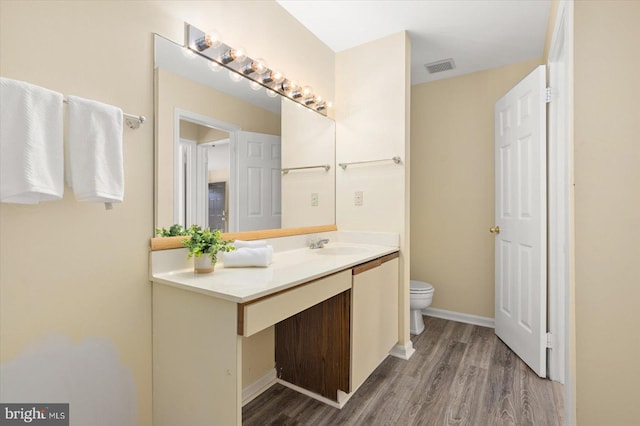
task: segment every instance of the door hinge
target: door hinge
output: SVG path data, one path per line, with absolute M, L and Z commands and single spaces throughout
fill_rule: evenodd
M 552 348 L 552 333 L 548 332 L 547 334 L 546 332 L 546 347 L 548 348 Z
M 550 87 L 546 87 L 545 92 L 545 103 L 550 103 L 552 98 L 552 88 Z

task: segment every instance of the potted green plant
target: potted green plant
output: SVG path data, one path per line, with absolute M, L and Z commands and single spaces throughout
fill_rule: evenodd
M 203 229 L 199 226 L 193 225 L 187 230 L 180 225 L 176 224 L 167 229 L 161 228 L 156 229 L 156 234 L 162 237 L 169 237 L 184 236 L 189 237 L 182 240 L 182 244 L 189 249 L 188 258 L 194 258 L 194 269 L 196 273 L 208 273 L 213 272 L 217 257 L 218 252 L 229 252 L 235 250 L 231 240 L 223 240 L 220 230 Z
M 188 235 L 186 230 L 184 229 L 182 225 L 174 224 L 167 229 L 163 228 L 156 228 L 156 234 L 162 237 L 166 237 L 183 236 Z
M 191 238 L 185 238 L 182 242 L 184 246 L 188 248 L 189 252 L 188 258 L 194 257 L 194 268 L 196 273 L 209 273 L 214 271 L 214 267 L 217 260 L 217 254 L 220 252 L 229 252 L 235 250 L 231 240 L 223 240 L 220 230 L 203 229 L 197 225 L 192 225 L 185 233 Z

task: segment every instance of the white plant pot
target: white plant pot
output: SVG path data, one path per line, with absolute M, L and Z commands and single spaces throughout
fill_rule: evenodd
M 213 264 L 210 257 L 208 254 L 204 254 L 200 257 L 194 257 L 194 269 L 195 273 L 200 273 L 198 274 L 206 273 L 210 273 L 214 271 L 215 262 Z

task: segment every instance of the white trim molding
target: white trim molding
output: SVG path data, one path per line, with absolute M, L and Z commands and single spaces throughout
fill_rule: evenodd
M 571 225 L 574 214 L 572 195 L 573 171 L 573 97 L 574 4 L 573 0 L 560 0 L 557 11 L 547 62 L 549 73 L 549 82 L 556 95 L 549 107 L 549 194 L 550 205 L 549 218 L 549 330 L 553 336 L 553 346 L 549 352 L 549 378 L 564 383 L 564 419 L 566 425 L 575 425 L 576 419 L 574 354 L 575 332 L 572 332 L 573 306 L 575 302 L 571 296 L 572 268 L 572 257 L 574 253 L 574 238 L 571 231 Z
M 405 360 L 409 360 L 414 353 L 415 353 L 415 349 L 413 347 L 412 341 L 408 340 L 404 345 L 399 344 L 399 343 L 394 346 L 389 353 L 389 355 Z
M 469 314 L 457 312 L 434 308 L 426 308 L 421 311 L 423 315 L 455 321 L 465 323 L 486 327 L 495 328 L 495 323 L 494 318 L 485 317 Z
M 342 409 L 351 397 L 355 392 L 352 392 L 348 394 L 342 391 L 338 390 L 338 401 L 334 401 L 330 399 L 288 382 L 281 379 L 276 379 L 276 382 L 282 385 L 298 392 L 302 394 L 310 397 L 325 404 L 335 408 Z
M 264 392 L 274 384 L 276 383 L 277 379 L 276 369 L 274 367 L 264 375 L 246 387 L 242 389 L 242 406 L 244 406 L 250 402 Z

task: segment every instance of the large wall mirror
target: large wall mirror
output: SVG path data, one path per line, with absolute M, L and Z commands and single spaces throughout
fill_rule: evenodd
M 161 36 L 154 35 L 155 58 L 156 168 L 155 190 L 156 210 L 155 227 L 167 227 L 175 223 L 187 226 L 193 224 L 229 232 L 335 224 L 335 122 L 280 95 L 253 84 L 241 75 L 229 71 Z

